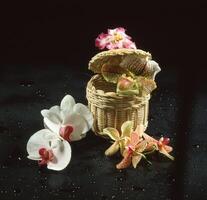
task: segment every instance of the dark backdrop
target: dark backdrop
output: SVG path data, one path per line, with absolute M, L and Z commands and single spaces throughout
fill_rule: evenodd
M 126 28 L 138 47 L 152 52 L 153 56 L 166 67 L 189 68 L 188 63 L 200 64 L 200 59 L 194 55 L 196 50 L 200 54 L 204 47 L 201 50 L 205 27 L 205 19 L 206 3 L 198 1 L 191 2 L 183 1 L 175 3 L 177 1 L 128 1 L 34 1 L 23 1 L 3 2 L 1 8 L 1 48 L 3 51 L 1 54 L 1 61 L 8 63 L 44 63 L 66 63 L 71 65 L 86 66 L 89 58 L 98 50 L 94 48 L 94 39 L 99 33 L 104 31 L 108 28 L 112 28 L 122 26 Z
M 205 126 L 207 93 L 205 87 L 206 83 L 205 44 L 205 34 L 206 19 L 205 14 L 207 7 L 205 2 L 197 1 L 190 2 L 160 1 L 123 1 L 18 1 L 1 3 L 1 31 L 0 44 L 1 52 L 0 56 L 1 70 L 0 78 L 1 82 L 0 100 L 1 104 L 1 127 L 0 131 L 2 148 L 1 169 L 3 175 L 5 170 L 9 170 L 7 178 L 1 175 L 1 194 L 7 195 L 5 191 L 12 192 L 8 199 L 29 197 L 30 191 L 33 199 L 41 197 L 40 192 L 44 189 L 43 195 L 47 196 L 45 179 L 38 179 L 42 172 L 34 176 L 35 181 L 24 191 L 24 183 L 28 184 L 24 178 L 19 181 L 21 188 L 17 187 L 17 184 L 11 185 L 14 181 L 16 172 L 12 167 L 17 165 L 21 170 L 29 161 L 25 160 L 26 154 L 24 147 L 29 136 L 25 134 L 39 130 L 40 126 L 39 111 L 43 106 L 48 107 L 57 103 L 66 91 L 66 86 L 70 85 L 76 98 L 85 103 L 85 85 L 91 75 L 87 69 L 88 60 L 98 51 L 94 45 L 94 40 L 99 33 L 106 31 L 106 29 L 121 26 L 126 28 L 128 33 L 136 43 L 138 48 L 151 52 L 154 59 L 160 64 L 162 71 L 157 81 L 160 88 L 151 103 L 153 107 L 150 118 L 152 125 L 150 130 L 158 130 L 161 125 L 165 126 L 165 120 L 169 120 L 168 129 L 175 133 L 174 141 L 176 161 L 171 176 L 173 189 L 169 195 L 160 196 L 155 192 L 152 199 L 197 199 L 195 198 L 206 199 L 206 155 L 207 149 L 206 130 Z M 111 191 L 105 191 L 104 195 L 97 197 L 91 196 L 86 192 L 89 198 L 104 199 L 121 196 L 112 195 Z M 60 199 L 74 190 L 57 190 L 53 189 Z M 56 175 L 61 185 L 65 181 L 64 174 Z M 29 117 L 23 105 L 27 101 L 28 108 L 33 114 Z M 166 107 L 159 114 L 159 108 L 154 106 L 160 103 Z M 164 190 L 164 186 L 158 186 L 154 183 L 153 190 Z M 19 87 L 31 88 L 31 97 L 26 90 Z M 56 83 L 51 82 L 57 73 L 61 78 L 56 78 Z M 94 145 L 89 138 L 84 145 Z M 176 118 L 174 119 L 175 110 L 167 111 L 173 105 L 176 111 Z M 147 174 L 145 182 L 151 184 Z M 22 109 L 25 116 L 18 116 Z M 67 80 L 73 76 L 73 84 Z M 44 172 L 43 174 L 46 178 L 50 172 Z M 138 187 L 137 192 L 143 191 L 142 187 Z M 101 156 L 103 152 L 102 148 L 97 156 Z M 27 125 L 32 121 L 36 122 L 31 126 Z M 122 173 L 122 180 L 128 176 Z M 44 92 L 37 87 L 45 87 Z M 84 188 L 80 196 L 84 198 Z M 15 105 L 15 114 L 11 111 Z M 37 187 L 35 192 L 30 187 Z M 107 184 L 108 177 L 103 178 Z M 71 163 L 72 169 L 76 163 Z M 28 124 L 23 128 L 22 123 Z M 114 177 L 113 173 L 107 175 Z M 114 184 L 109 179 L 109 184 Z M 51 193 L 51 198 L 56 197 Z M 161 123 L 159 117 L 163 118 Z M 62 82 L 57 81 L 62 78 Z M 94 154 L 93 149 L 90 154 Z M 42 188 L 38 188 L 39 183 Z M 69 185 L 74 189 L 74 185 Z M 18 122 L 21 117 L 22 121 Z M 31 176 L 32 172 L 28 171 Z

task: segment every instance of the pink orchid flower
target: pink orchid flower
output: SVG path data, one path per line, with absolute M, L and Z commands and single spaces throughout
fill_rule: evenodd
M 170 140 L 167 138 L 161 137 L 160 140 L 156 140 L 150 136 L 145 133 L 144 132 L 144 126 L 142 125 L 138 125 L 135 131 L 131 133 L 130 138 L 123 153 L 123 158 L 121 162 L 116 165 L 117 170 L 118 169 L 123 169 L 128 167 L 132 164 L 135 169 L 137 165 L 141 160 L 142 158 L 146 158 L 145 155 L 146 154 L 155 150 L 157 150 L 161 153 L 168 157 L 169 159 L 174 160 L 174 157 L 169 154 L 173 149 L 171 146 L 168 146 Z
M 158 140 L 157 140 L 145 133 L 143 133 L 143 135 L 144 139 L 148 141 L 148 144 L 146 150 L 149 151 L 157 150 L 161 153 L 165 155 L 167 157 L 172 160 L 174 160 L 174 157 L 169 154 L 173 149 L 172 147 L 168 145 L 170 141 L 170 140 L 171 139 L 162 137 Z
M 95 46 L 99 48 L 100 49 L 105 49 L 103 48 L 112 49 L 118 49 L 123 48 L 132 49 L 136 49 L 136 47 L 135 43 L 131 41 L 131 37 L 126 34 L 125 31 L 126 31 L 124 28 L 121 27 L 113 29 L 108 29 L 108 34 L 102 33 L 96 38 L 95 42 Z
M 135 169 L 138 163 L 139 163 L 141 159 L 144 155 L 142 153 L 145 149 L 147 146 L 147 141 L 145 140 L 143 140 L 142 136 L 144 128 L 144 126 L 143 125 L 139 125 L 135 131 L 131 133 L 130 139 L 127 145 L 123 154 L 124 157 L 121 162 L 116 165 L 116 168 L 119 169 L 123 169 L 128 167 L 132 164 Z

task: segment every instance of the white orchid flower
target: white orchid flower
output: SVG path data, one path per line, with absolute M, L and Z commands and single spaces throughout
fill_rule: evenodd
M 62 100 L 60 106 L 54 106 L 49 109 L 50 110 L 45 109 L 41 111 L 42 116 L 44 117 L 44 123 L 45 127 L 49 129 L 60 137 L 68 141 L 77 141 L 83 138 L 92 126 L 93 122 L 93 118 L 92 114 L 86 106 L 80 103 L 76 104 L 74 98 L 70 95 L 66 95 Z
M 63 170 L 69 164 L 71 157 L 71 148 L 69 143 L 68 142 L 57 137 L 57 134 L 54 133 L 47 129 L 43 129 L 39 131 L 32 135 L 28 141 L 27 146 L 28 158 L 32 160 L 37 160 L 40 166 L 43 165 L 47 165 L 47 169 L 58 170 L 56 171 Z

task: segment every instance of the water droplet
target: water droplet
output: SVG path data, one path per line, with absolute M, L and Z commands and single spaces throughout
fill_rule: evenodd
M 12 191 L 17 194 L 21 192 L 22 191 L 18 188 L 16 188 Z
M 117 177 L 116 180 L 120 182 L 123 182 L 123 177 Z
M 22 122 L 18 121 L 20 122 L 17 122 L 18 128 L 22 128 Z
M 91 180 L 90 182 L 91 184 L 95 184 L 96 183 L 95 180 Z
M 108 199 L 107 196 L 106 196 L 102 194 L 101 196 L 101 200 L 107 200 Z
M 200 145 L 198 144 L 194 144 L 193 147 L 199 149 L 200 147 Z
M 145 189 L 145 188 L 134 185 L 132 185 L 131 190 L 134 191 L 143 191 L 144 193 Z
M 22 87 L 30 87 L 35 83 L 32 81 L 26 80 L 28 81 L 21 81 L 20 84 Z
M 7 134 L 9 131 L 10 130 L 6 127 L 4 127 L 0 126 L 0 133 Z
M 40 90 L 38 90 L 34 93 L 36 94 L 40 97 L 45 97 L 46 96 L 44 92 L 43 91 L 39 89 Z
M 114 195 L 112 195 L 111 199 L 115 199 L 117 197 Z

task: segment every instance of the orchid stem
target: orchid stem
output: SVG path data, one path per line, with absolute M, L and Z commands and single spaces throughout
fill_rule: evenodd
M 143 154 L 146 155 L 153 153 L 156 149 L 155 147 L 154 149 Z

